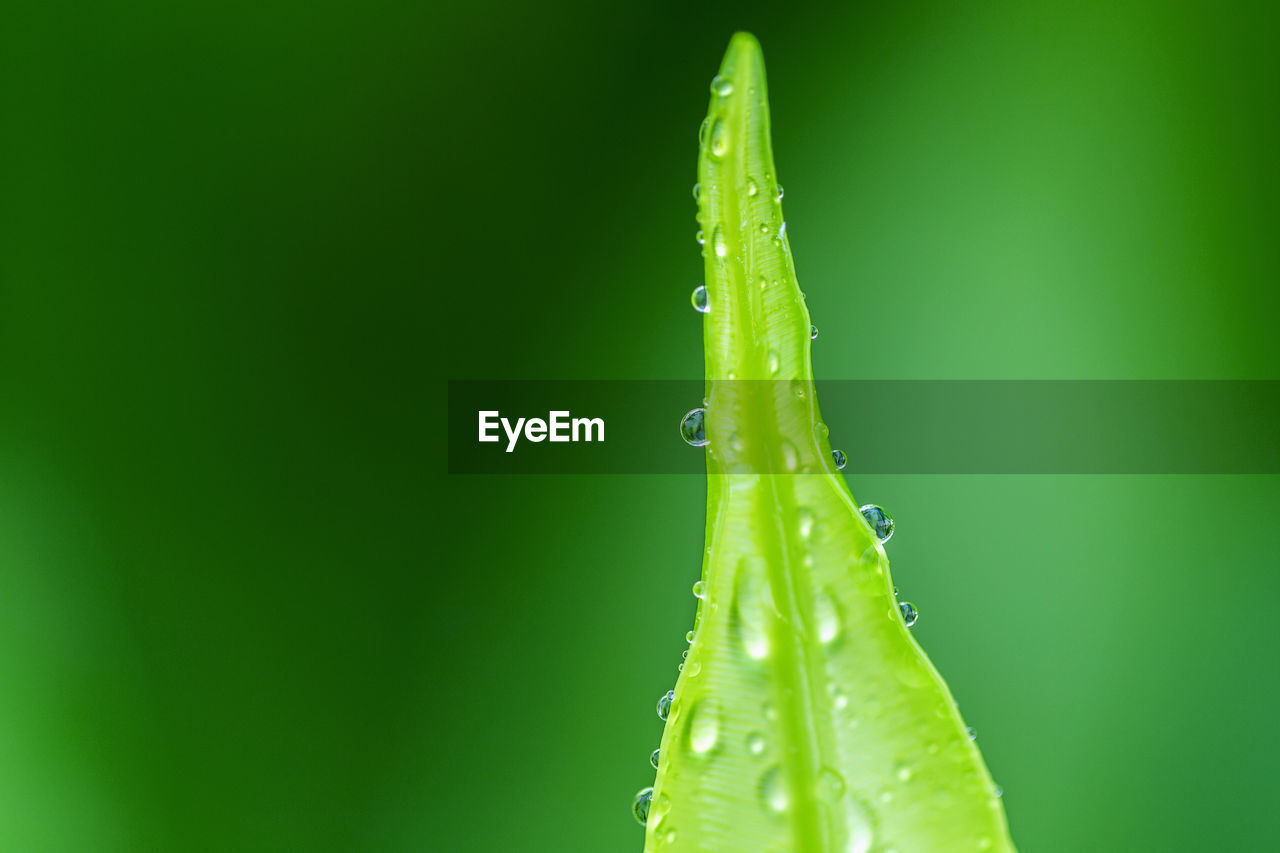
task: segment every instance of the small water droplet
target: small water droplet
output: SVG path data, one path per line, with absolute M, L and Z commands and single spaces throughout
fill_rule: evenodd
M 784 187 L 779 183 L 776 187 L 776 200 L 781 201 L 784 196 Z
M 806 394 L 806 387 L 804 382 L 799 379 L 793 379 L 790 384 L 791 392 L 798 398 L 804 398 Z
M 692 194 L 695 202 L 700 201 L 700 183 L 695 182 L 692 189 Z
M 698 580 L 693 584 L 692 591 L 694 596 L 700 599 L 704 597 L 705 591 L 705 586 L 703 580 Z
M 708 147 L 709 153 L 714 157 L 718 159 L 723 157 L 728 150 L 729 142 L 729 132 L 726 123 L 720 119 L 716 119 L 713 123 L 710 132 L 710 137 Z
M 996 785 L 994 789 L 994 796 L 997 798 L 1002 798 L 1003 790 L 1002 786 Z
M 909 781 L 912 778 L 913 772 L 912 768 L 906 764 L 902 764 L 897 769 L 896 775 L 900 781 L 905 782 Z
M 720 720 L 720 712 L 718 703 L 713 699 L 708 699 L 694 706 L 689 725 L 689 746 L 693 753 L 700 755 L 705 755 L 715 748 L 718 739 Z
M 654 790 L 652 787 L 646 787 L 638 792 L 635 796 L 633 804 L 633 813 L 637 821 L 642 825 L 646 825 L 648 820 L 649 812 Z
M 692 446 L 699 447 L 706 446 L 709 442 L 706 436 L 704 419 L 706 410 L 702 408 L 695 408 L 687 413 L 682 419 L 680 425 L 680 433 L 685 442 Z
M 652 766 L 656 769 L 659 765 L 660 755 L 660 749 L 654 749 L 651 754 L 650 758 L 650 762 Z
M 767 365 L 770 375 L 777 375 L 780 369 L 780 359 L 779 355 L 776 351 L 770 350 L 768 354 Z
M 966 727 L 966 735 L 970 741 L 976 741 L 976 730 L 972 727 Z
M 754 197 L 757 194 L 758 190 L 756 182 L 751 178 L 747 178 L 747 188 L 748 196 Z
M 711 82 L 710 88 L 712 93 L 721 97 L 730 95 L 733 90 L 733 84 L 731 79 L 727 77 L 716 75 Z
M 675 697 L 674 690 L 669 690 L 658 700 L 656 708 L 658 717 L 662 720 L 666 721 L 670 712 L 671 707 Z
M 707 143 L 711 124 L 711 118 L 706 116 L 700 124 L 698 137 L 700 146 L 705 147 Z
M 692 644 L 694 640 L 695 636 L 695 632 L 693 630 L 689 630 L 685 636 L 686 642 Z
M 722 230 L 719 225 L 713 229 L 712 238 L 712 245 L 715 255 L 720 258 L 724 258 L 728 251 L 726 242 Z
M 877 539 L 882 543 L 889 541 L 894 532 L 894 522 L 892 516 L 881 507 L 869 504 L 861 507 L 860 511 L 872 529 Z
M 709 300 L 707 288 L 703 285 L 699 285 L 692 291 L 691 301 L 694 308 L 701 313 L 708 313 L 710 309 L 709 304 Z
M 781 240 L 785 237 L 786 233 L 787 225 L 784 220 L 779 227 L 778 232 L 778 239 Z
M 689 649 L 684 649 L 686 650 L 682 650 L 681 655 L 682 660 L 687 660 L 689 653 Z
M 830 767 L 823 767 L 819 773 L 815 786 L 818 797 L 824 801 L 830 803 L 836 802 L 845 794 L 846 784 L 842 776 Z
M 918 619 L 918 612 L 910 602 L 899 602 L 899 608 L 904 624 L 908 627 L 913 626 Z
M 755 756 L 759 756 L 763 754 L 767 745 L 765 738 L 761 733 L 754 732 L 748 735 L 747 742 L 748 751 Z
M 816 435 L 820 438 L 826 438 L 829 434 L 829 428 L 822 422 L 820 421 L 815 424 L 814 429 Z
M 768 769 L 761 778 L 759 790 L 762 799 L 767 808 L 776 813 L 782 813 L 786 811 L 789 805 L 789 797 L 781 769 L 775 766 Z
M 705 244 L 705 238 L 704 233 L 700 228 L 695 235 L 695 239 L 698 245 L 701 246 Z
M 815 325 L 811 325 L 810 332 L 810 339 L 815 341 L 818 336 L 818 331 Z
M 841 450 L 835 448 L 832 452 L 833 459 L 837 470 L 843 469 L 847 463 L 847 455 Z

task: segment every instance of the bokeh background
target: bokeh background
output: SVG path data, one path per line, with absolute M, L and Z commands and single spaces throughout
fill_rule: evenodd
M 653 702 L 673 681 L 700 565 L 704 486 L 699 477 L 446 476 L 442 433 L 446 378 L 691 378 L 700 372 L 700 326 L 687 298 L 700 273 L 690 192 L 707 83 L 734 28 L 752 29 L 765 47 L 789 236 L 820 336 L 813 356 L 819 378 L 1280 378 L 1276 15 L 1272 4 L 841 4 L 299 3 L 18 3 L 0 30 L 0 850 L 639 851 L 643 834 L 628 813 L 661 730 Z M 875 476 L 852 481 L 854 494 L 894 511 L 894 579 L 923 615 L 914 631 L 952 687 L 999 783 L 1022 851 L 1277 850 L 1278 478 L 1263 476 Z

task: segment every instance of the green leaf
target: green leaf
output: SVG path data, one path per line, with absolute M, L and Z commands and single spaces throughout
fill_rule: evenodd
M 786 237 L 772 153 L 763 58 L 756 39 L 742 32 L 733 37 L 713 88 L 699 159 L 700 221 L 705 238 L 705 280 L 710 308 L 705 317 L 706 421 L 708 480 L 707 544 L 693 642 L 668 716 L 647 823 L 645 851 L 798 851 L 819 853 L 1013 851 L 1000 798 L 949 692 L 903 622 L 883 548 L 836 469 L 813 391 L 808 316 Z

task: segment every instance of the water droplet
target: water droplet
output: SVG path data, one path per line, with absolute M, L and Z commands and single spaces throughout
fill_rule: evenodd
M 692 591 L 694 596 L 700 599 L 704 597 L 705 591 L 704 581 L 698 580 L 693 584 Z
M 718 739 L 720 720 L 720 711 L 717 702 L 713 699 L 709 699 L 700 703 L 693 708 L 689 725 L 689 746 L 693 753 L 700 755 L 704 755 L 710 752 L 716 745 Z
M 771 604 L 767 603 L 761 587 L 768 584 L 764 580 L 766 569 L 761 558 L 744 556 L 740 562 L 734 581 L 733 626 L 746 653 L 753 661 L 765 658 L 769 651 L 769 642 L 765 624 L 767 612 Z
M 910 602 L 899 602 L 899 608 L 904 624 L 908 627 L 914 626 L 918 618 L 918 612 Z
M 681 655 L 682 660 L 687 660 L 689 653 L 689 649 L 684 649 L 686 650 L 682 650 Z
M 712 79 L 710 87 L 712 93 L 719 96 L 727 96 L 731 94 L 733 90 L 733 84 L 730 78 L 717 75 Z
M 695 239 L 698 245 L 701 246 L 705 244 L 705 238 L 704 233 L 700 228 L 695 235 Z
M 747 178 L 747 188 L 748 196 L 754 197 L 757 194 L 758 190 L 756 182 L 751 178 Z
M 776 187 L 776 200 L 781 201 L 784 196 L 784 187 L 779 183 Z
M 692 644 L 694 640 L 695 636 L 695 632 L 693 630 L 689 630 L 685 636 L 686 642 Z
M 705 147 L 707 143 L 712 120 L 708 117 L 701 122 L 699 129 L 699 145 Z
M 913 772 L 912 768 L 906 764 L 902 764 L 897 769 L 896 775 L 900 781 L 905 782 L 909 781 L 912 778 Z
M 767 745 L 765 738 L 761 733 L 755 732 L 748 735 L 747 742 L 747 746 L 750 753 L 755 756 L 759 756 L 763 754 Z
M 699 447 L 706 446 L 709 442 L 705 433 L 705 408 L 695 408 L 687 413 L 682 419 L 680 425 L 680 433 L 685 442 L 692 446 Z
M 1003 790 L 1002 786 L 996 785 L 994 789 L 994 796 L 997 798 L 1002 798 Z
M 876 537 L 882 543 L 889 541 L 894 531 L 894 522 L 892 516 L 881 507 L 869 504 L 861 507 L 860 511 L 873 530 Z
M 637 821 L 642 825 L 647 824 L 650 807 L 654 791 L 653 787 L 646 787 L 638 792 L 635 797 L 633 805 L 633 813 Z
M 659 765 L 660 755 L 660 749 L 656 749 L 651 752 L 650 761 L 651 765 L 656 769 Z
M 729 140 L 729 132 L 726 123 L 720 119 L 716 119 L 713 123 L 710 132 L 710 136 L 708 148 L 710 154 L 717 159 L 722 158 L 728 150 Z
M 835 803 L 845 794 L 846 784 L 842 776 L 830 767 L 823 767 L 818 775 L 815 787 L 818 797 L 827 803 Z
M 788 439 L 782 439 L 779 446 L 782 460 L 783 470 L 787 472 L 795 472 L 799 465 L 799 460 L 798 451 L 795 445 Z
M 794 396 L 798 398 L 804 398 L 806 394 L 806 387 L 804 382 L 799 379 L 792 379 L 790 386 L 791 390 Z
M 837 687 L 833 693 L 833 703 L 836 710 L 844 710 L 848 704 L 848 698 L 846 694 Z
M 814 615 L 819 641 L 825 644 L 834 641 L 839 635 L 841 631 L 841 620 L 837 606 L 829 591 L 824 591 L 816 597 L 814 604 L 815 611 Z
M 700 183 L 695 182 L 692 189 L 692 194 L 695 202 L 700 201 Z
M 970 741 L 976 741 L 976 730 L 972 727 L 966 727 L 966 735 Z
M 777 375 L 780 369 L 780 357 L 776 351 L 770 350 L 768 354 L 767 366 L 770 375 Z
M 801 507 L 796 510 L 797 526 L 798 532 L 801 537 L 807 539 L 813 534 L 816 521 L 813 511 L 807 507 Z
M 726 242 L 722 230 L 719 225 L 713 229 L 712 238 L 712 245 L 715 255 L 720 258 L 724 258 L 728 251 Z
M 781 240 L 785 238 L 787 225 L 784 220 L 779 227 L 778 232 L 778 239 Z
M 665 722 L 668 718 L 671 707 L 675 697 L 674 689 L 668 691 L 658 700 L 656 708 L 658 717 Z
M 708 313 L 710 309 L 707 288 L 703 285 L 699 285 L 692 291 L 691 301 L 694 308 L 701 313 Z
M 818 336 L 818 331 L 815 325 L 811 325 L 810 332 L 810 339 L 815 341 Z
M 838 449 L 834 449 L 832 452 L 833 459 L 837 470 L 841 470 L 847 465 L 847 457 L 845 453 Z
M 767 770 L 761 778 L 759 790 L 760 796 L 767 808 L 774 812 L 779 813 L 785 812 L 789 805 L 789 796 L 781 769 L 775 766 Z

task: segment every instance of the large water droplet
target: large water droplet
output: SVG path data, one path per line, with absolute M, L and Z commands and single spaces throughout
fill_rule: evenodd
M 715 255 L 720 258 L 726 257 L 728 251 L 726 241 L 721 227 L 717 225 L 713 230 L 712 235 L 712 245 Z
M 782 439 L 779 446 L 781 454 L 782 465 L 784 472 L 795 472 L 799 466 L 799 454 L 795 444 L 788 439 Z
M 816 597 L 814 604 L 814 617 L 816 625 L 818 638 L 823 644 L 833 642 L 839 635 L 841 631 L 841 619 L 836 603 L 829 591 L 825 590 Z
M 910 602 L 899 602 L 899 608 L 904 624 L 908 627 L 914 626 L 918 618 L 918 612 Z
M 796 510 L 797 526 L 798 533 L 802 538 L 807 539 L 811 537 L 814 531 L 816 523 L 816 519 L 812 510 L 807 507 L 801 507 Z
M 709 300 L 707 288 L 703 285 L 699 285 L 692 291 L 691 301 L 694 308 L 701 313 L 708 313 L 710 309 L 709 304 Z
M 724 76 L 716 75 L 711 82 L 710 88 L 712 93 L 721 97 L 730 95 L 733 90 L 733 84 L 731 79 Z
M 660 749 L 656 749 L 652 751 L 650 758 L 650 762 L 653 767 L 657 769 L 659 765 L 660 755 Z
M 681 420 L 680 433 L 685 442 L 692 446 L 699 447 L 705 446 L 709 443 L 705 433 L 705 408 L 695 408 L 687 413 Z
M 662 720 L 666 721 L 670 712 L 671 707 L 675 697 L 674 689 L 668 691 L 658 700 L 656 708 L 658 717 Z
M 716 119 L 713 123 L 710 132 L 710 137 L 708 147 L 709 153 L 716 158 L 722 158 L 728 150 L 729 142 L 729 131 L 726 123 L 720 119 Z
M 882 543 L 889 541 L 894 531 L 894 522 L 892 516 L 881 507 L 869 504 L 861 507 L 860 511 L 873 530 L 878 540 Z
M 843 469 L 847 463 L 847 455 L 841 450 L 835 448 L 832 452 L 833 459 L 836 467 L 839 470 Z
M 707 699 L 695 706 L 691 712 L 691 719 L 689 725 L 689 746 L 692 752 L 698 755 L 704 755 L 710 752 L 716 745 L 718 738 L 720 722 L 720 711 L 718 703 L 713 699 Z
M 766 627 L 766 616 L 771 604 L 767 603 L 762 587 L 768 584 L 764 581 L 765 569 L 760 558 L 742 557 L 734 583 L 734 625 L 744 649 L 750 659 L 759 660 L 768 656 L 769 643 Z
M 777 813 L 782 813 L 786 811 L 789 805 L 789 796 L 782 771 L 779 767 L 775 766 L 768 769 L 760 779 L 759 792 L 764 805 L 770 810 Z
M 638 792 L 635 797 L 633 804 L 633 813 L 637 821 L 642 825 L 647 824 L 650 807 L 654 791 L 653 787 L 646 787 Z

